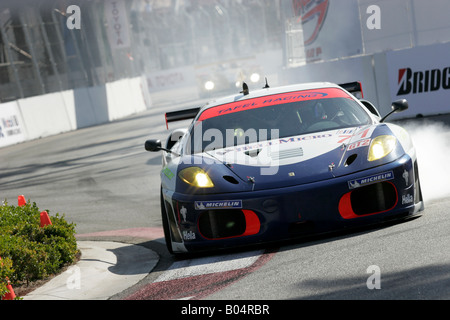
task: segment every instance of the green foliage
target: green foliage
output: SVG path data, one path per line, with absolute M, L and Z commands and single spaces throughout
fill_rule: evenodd
M 7 293 L 8 291 L 6 287 L 7 285 L 7 279 L 8 279 L 12 276 L 13 272 L 12 265 L 12 260 L 8 258 L 2 258 L 0 261 L 0 297 Z
M 58 273 L 63 266 L 74 262 L 78 251 L 76 243 L 75 232 L 75 225 L 72 223 L 67 223 L 62 215 L 51 216 L 52 225 L 48 225 L 43 228 L 40 227 L 40 211 L 34 202 L 32 205 L 29 201 L 25 206 L 9 206 L 6 201 L 0 207 L 0 256 L 2 259 L 0 265 L 0 295 L 5 294 L 7 277 L 14 284 L 33 281 L 45 278 L 53 274 Z

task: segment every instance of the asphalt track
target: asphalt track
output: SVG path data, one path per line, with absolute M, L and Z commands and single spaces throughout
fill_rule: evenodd
M 299 241 L 177 260 L 168 254 L 163 244 L 159 208 L 159 184 L 160 154 L 145 152 L 143 145 L 147 138 L 165 138 L 167 134 L 163 115 L 165 111 L 193 107 L 194 103 L 158 106 L 144 113 L 119 121 L 20 144 L 0 149 L 0 197 L 13 204 L 21 193 L 44 210 L 64 214 L 67 220 L 75 223 L 78 240 L 111 241 L 140 245 L 159 254 L 158 264 L 138 283 L 109 298 L 140 300 L 155 299 L 268 300 L 291 299 L 450 299 L 450 189 L 447 184 L 450 179 L 445 159 L 449 154 L 450 128 L 443 126 L 429 127 L 429 119 L 407 123 L 418 139 L 428 137 L 417 146 L 423 156 L 419 161 L 427 209 L 420 217 L 409 221 Z M 447 121 L 447 117 L 437 117 L 433 121 Z M 170 128 L 181 127 L 186 123 L 178 123 Z M 439 143 L 432 146 L 431 141 Z

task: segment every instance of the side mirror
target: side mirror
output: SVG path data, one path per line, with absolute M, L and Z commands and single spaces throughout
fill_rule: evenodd
M 151 152 L 156 152 L 162 150 L 161 144 L 161 140 L 147 140 L 145 143 L 145 150 Z
M 409 107 L 408 101 L 406 99 L 403 99 L 395 101 L 392 104 L 392 111 L 385 116 L 380 120 L 380 122 L 384 122 L 384 120 L 392 114 L 394 113 L 398 113 L 407 110 Z
M 161 140 L 157 139 L 153 139 L 151 140 L 147 140 L 145 143 L 145 150 L 151 152 L 166 151 L 164 152 L 170 153 L 176 156 L 180 156 L 179 154 L 172 151 L 161 146 Z
M 407 110 L 409 107 L 408 101 L 405 99 L 400 99 L 402 100 L 398 100 L 392 103 L 392 107 L 393 111 L 397 113 L 397 112 L 401 112 Z

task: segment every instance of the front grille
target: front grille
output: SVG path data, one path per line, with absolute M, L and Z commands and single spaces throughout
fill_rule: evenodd
M 315 230 L 315 226 L 313 222 L 311 221 L 301 221 L 303 222 L 298 222 L 292 223 L 289 225 L 288 230 L 289 234 L 294 235 L 306 235 L 314 232 Z
M 351 194 L 350 198 L 353 211 L 356 215 L 364 215 L 383 212 L 394 208 L 398 200 L 397 192 L 395 186 L 389 182 L 381 182 L 356 189 Z
M 246 227 L 246 221 L 244 213 L 240 210 L 210 210 L 204 212 L 200 215 L 198 224 L 200 233 L 206 238 L 211 239 L 216 239 L 233 237 L 238 236 L 244 234 Z

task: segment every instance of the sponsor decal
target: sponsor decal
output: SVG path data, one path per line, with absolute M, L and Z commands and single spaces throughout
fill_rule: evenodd
M 336 98 L 340 97 L 347 98 L 351 98 L 344 91 L 338 88 L 324 88 L 319 91 L 315 90 L 308 90 L 284 93 L 270 96 L 265 96 L 252 99 L 234 102 L 210 108 L 205 110 L 197 120 L 200 121 L 226 114 L 263 107 L 279 105 L 287 103 L 302 101 L 330 98 Z
M 350 189 L 355 189 L 364 186 L 368 185 L 382 181 L 385 181 L 394 179 L 394 175 L 393 171 L 389 171 L 387 172 L 381 173 L 361 178 L 348 181 L 349 190 Z
M 408 187 L 409 181 L 409 174 L 407 170 L 405 169 L 403 174 L 402 176 L 405 181 L 405 183 Z
M 20 126 L 17 118 L 16 115 L 12 115 L 7 117 L 1 118 L 0 127 L 0 137 L 4 137 L 5 135 L 4 133 L 3 135 L 2 128 L 4 128 L 5 129 L 6 136 L 12 136 L 17 134 L 21 134 Z
M 111 47 L 115 49 L 120 49 L 129 48 L 131 43 L 130 39 L 130 34 L 128 17 L 127 12 L 127 3 L 123 0 L 118 0 L 114 1 L 105 1 L 104 6 L 105 19 L 109 27 L 107 29 L 109 42 Z
M 221 209 L 242 209 L 242 200 L 222 200 L 220 201 L 195 201 L 195 209 L 198 210 Z
M 343 129 L 338 131 L 337 134 L 338 134 L 340 139 L 337 143 L 343 143 L 354 142 L 371 137 L 376 127 L 377 126 L 371 126 L 367 128 L 366 127 L 362 127 L 347 129 Z
M 194 232 L 190 231 L 183 231 L 183 239 L 186 240 L 195 240 L 196 238 L 196 236 Z
M 431 92 L 436 91 L 443 89 L 447 90 L 450 89 L 450 66 L 442 69 L 436 69 L 420 71 L 414 71 L 410 68 L 403 68 L 398 70 L 398 84 L 399 88 L 397 94 L 397 96 L 427 92 Z
M 162 170 L 162 171 L 165 176 L 170 180 L 174 177 L 174 173 L 168 168 L 167 167 Z
M 332 138 L 334 134 L 328 133 L 320 133 L 318 134 L 304 135 L 286 138 L 282 138 L 274 140 L 266 141 L 259 143 L 251 144 L 240 146 L 226 148 L 215 153 L 219 155 L 223 155 L 229 152 L 235 151 L 236 152 L 257 150 L 263 148 L 270 146 L 274 146 L 291 143 L 296 142 L 316 140 L 319 139 Z M 302 155 L 303 155 L 303 148 L 302 151 Z
M 0 116 L 0 147 L 20 142 L 24 140 L 24 135 L 20 121 L 19 112 L 18 108 L 17 103 L 13 102 L 6 102 L 1 105 Z
M 361 147 L 365 147 L 370 145 L 371 139 L 364 139 L 366 140 L 361 140 L 353 143 L 348 146 L 347 150 L 350 151 Z
M 414 199 L 412 195 L 410 194 L 406 194 L 408 195 L 403 195 L 402 198 L 402 204 L 409 204 L 413 203 Z
M 183 222 L 186 222 L 187 209 L 183 206 L 182 207 L 180 210 L 180 213 L 183 219 Z

